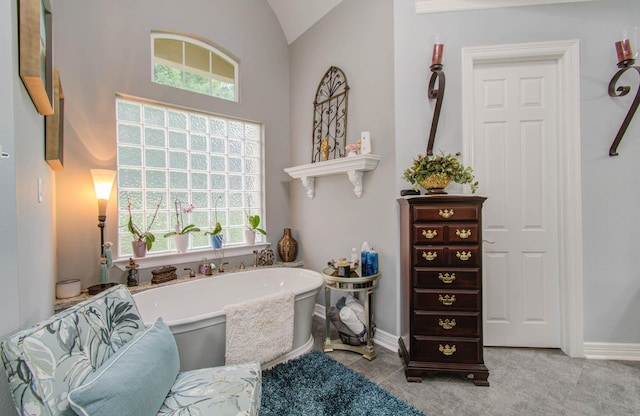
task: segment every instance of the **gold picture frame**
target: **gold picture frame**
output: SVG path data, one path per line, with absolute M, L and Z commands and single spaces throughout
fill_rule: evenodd
M 20 76 L 38 112 L 43 115 L 53 115 L 53 84 L 52 35 L 52 14 L 49 0 L 19 0 L 19 62 Z
M 63 169 L 63 146 L 64 106 L 64 95 L 59 72 L 57 68 L 54 68 L 53 87 L 53 104 L 54 114 L 45 116 L 45 159 L 53 171 L 58 171 Z

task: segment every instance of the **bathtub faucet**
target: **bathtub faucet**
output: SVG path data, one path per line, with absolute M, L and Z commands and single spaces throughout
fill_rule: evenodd
M 228 264 L 228 262 L 221 262 L 219 265 L 218 272 L 220 273 L 224 272 L 224 265 Z
M 253 267 L 257 267 L 258 261 L 258 252 L 257 250 L 253 250 L 254 257 L 253 266 Z

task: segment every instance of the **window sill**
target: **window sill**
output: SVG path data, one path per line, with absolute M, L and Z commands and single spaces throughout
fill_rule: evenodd
M 204 258 L 211 259 L 234 257 L 253 254 L 253 250 L 261 250 L 269 246 L 271 243 L 266 242 L 262 243 L 257 243 L 253 245 L 233 245 L 219 249 L 194 249 L 190 250 L 185 253 L 178 253 L 174 252 L 153 254 L 148 254 L 147 256 L 138 258 L 134 257 L 135 262 L 138 264 L 140 269 L 163 266 L 171 263 L 180 264 L 198 262 Z M 113 262 L 116 267 L 123 271 L 127 271 L 126 267 L 129 263 L 129 257 L 125 257 L 117 259 Z

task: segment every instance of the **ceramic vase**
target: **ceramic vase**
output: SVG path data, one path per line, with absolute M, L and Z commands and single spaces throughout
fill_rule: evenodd
M 183 253 L 187 251 L 188 247 L 189 239 L 189 235 L 187 234 L 175 234 L 174 239 L 175 237 L 175 242 L 176 248 L 178 253 Z
M 147 252 L 147 248 L 146 241 L 144 240 L 140 240 L 138 241 L 132 241 L 132 246 L 134 257 L 141 258 L 141 257 L 145 257 Z
M 223 235 L 221 234 L 217 234 L 215 235 L 211 235 L 210 237 L 212 246 L 214 249 L 218 249 L 222 247 L 223 241 Z
M 277 248 L 278 254 L 280 258 L 283 262 L 290 262 L 295 261 L 297 255 L 298 245 L 297 241 L 292 236 L 290 228 L 284 228 L 284 234 L 282 238 L 278 243 Z
M 256 235 L 254 231 L 250 229 L 245 229 L 244 232 L 244 240 L 247 245 L 254 245 L 255 243 Z

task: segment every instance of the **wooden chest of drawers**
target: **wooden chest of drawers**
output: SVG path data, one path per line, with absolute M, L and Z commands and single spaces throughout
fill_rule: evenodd
M 402 198 L 398 199 L 400 206 L 402 336 L 399 340 L 399 352 L 404 362 L 407 381 L 422 382 L 422 376 L 430 376 L 440 373 L 453 373 L 465 378 L 472 376 L 476 385 L 488 386 L 489 372 L 483 360 L 482 311 L 482 237 L 481 211 L 485 198 L 476 196 L 431 195 Z

